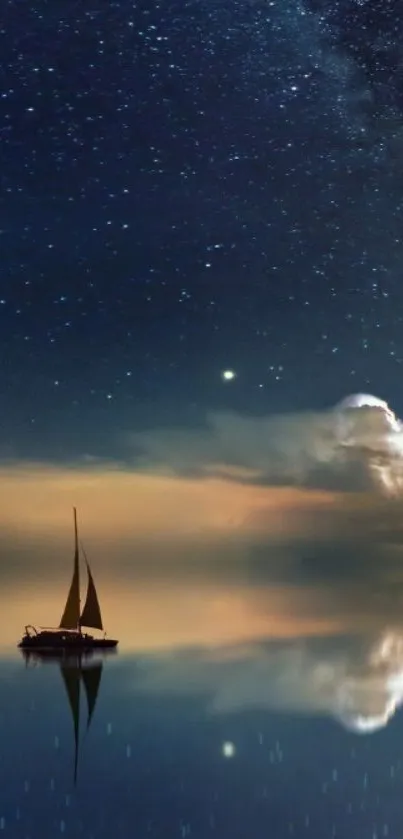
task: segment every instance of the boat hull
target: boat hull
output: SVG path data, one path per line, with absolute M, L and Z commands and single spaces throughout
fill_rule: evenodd
M 117 646 L 119 642 L 112 639 L 107 641 L 90 641 L 89 643 L 57 644 L 53 644 L 30 641 L 20 641 L 18 646 L 25 650 L 107 650 Z
M 18 645 L 21 649 L 30 650 L 83 652 L 91 650 L 105 650 L 115 648 L 119 642 L 115 639 L 103 638 L 95 638 L 89 634 L 52 631 L 38 631 L 31 627 L 27 631 Z

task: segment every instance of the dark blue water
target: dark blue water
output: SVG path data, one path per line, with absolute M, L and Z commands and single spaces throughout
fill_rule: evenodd
M 399 711 L 399 674 L 400 640 L 394 639 L 393 654 L 387 641 L 294 641 L 214 651 L 188 650 L 146 657 L 115 656 L 99 662 L 25 662 L 20 654 L 2 660 L 0 674 L 0 834 L 21 839 L 49 839 L 59 835 L 92 839 L 115 837 L 181 837 L 233 839 L 300 837 L 370 839 L 401 836 L 403 809 L 401 805 L 403 718 Z M 82 670 L 90 670 L 88 697 Z M 87 732 L 88 700 L 93 714 Z M 75 726 L 79 727 L 76 752 Z

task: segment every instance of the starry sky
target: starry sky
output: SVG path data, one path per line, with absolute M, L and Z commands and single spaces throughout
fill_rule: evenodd
M 1 250 L 0 329 L 1 449 L 4 456 L 67 460 L 83 455 L 124 457 L 125 434 L 154 426 L 198 426 L 208 410 L 233 410 L 256 415 L 329 406 L 346 393 L 363 390 L 377 393 L 403 412 L 399 383 L 403 359 L 401 287 L 403 191 L 402 68 L 397 52 L 403 21 L 400 5 L 320 0 L 241 0 L 170 0 L 166 2 L 22 2 L 7 0 L 1 20 Z M 232 381 L 221 378 L 226 368 L 237 372 Z

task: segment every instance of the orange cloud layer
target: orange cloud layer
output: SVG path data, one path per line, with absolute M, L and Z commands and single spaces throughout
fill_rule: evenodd
M 111 636 L 119 638 L 121 651 L 142 652 L 192 646 L 211 647 L 255 640 L 265 637 L 274 639 L 337 633 L 344 629 L 343 618 L 315 615 L 303 607 L 301 591 L 278 588 L 266 593 L 266 614 L 256 605 L 254 594 L 247 586 L 210 583 L 202 580 L 196 585 L 189 581 L 134 581 L 129 585 L 126 580 L 111 580 L 101 574 L 98 578 L 98 587 L 106 628 Z M 14 648 L 26 623 L 32 623 L 37 626 L 58 625 L 67 592 L 70 571 L 67 562 L 65 580 L 50 586 L 43 575 L 27 586 L 14 583 L 11 589 L 0 594 L 0 606 L 2 617 L 2 630 L 1 647 Z
M 35 464 L 0 467 L 0 568 L 3 623 L 10 627 L 10 643 L 25 622 L 52 623 L 59 620 L 71 572 L 73 534 L 71 508 L 78 506 L 81 535 L 100 584 L 107 625 L 135 649 L 190 643 L 221 643 L 267 635 L 283 637 L 309 633 L 334 631 L 354 614 L 365 614 L 365 592 L 346 609 L 331 595 L 327 609 L 314 607 L 327 599 L 315 592 L 307 605 L 304 592 L 288 587 L 262 591 L 261 565 L 253 594 L 239 583 L 255 573 L 253 548 L 258 544 L 265 546 L 257 559 L 265 564 L 288 562 L 285 553 L 276 554 L 276 545 L 290 545 L 296 540 L 345 535 L 351 540 L 364 535 L 364 542 L 388 525 L 389 502 L 356 493 L 350 495 L 283 487 L 247 485 L 242 474 L 219 478 L 191 479 L 130 471 L 114 465 L 96 464 L 67 468 Z
M 33 464 L 29 466 L 4 467 L 0 469 L 0 529 L 41 537 L 66 538 L 71 531 L 71 507 L 78 506 L 84 538 L 110 542 L 142 537 L 153 539 L 166 536 L 179 538 L 229 535 L 241 531 L 249 533 L 257 519 L 274 535 L 289 534 L 293 527 L 292 513 L 305 513 L 307 509 L 328 508 L 333 496 L 322 492 L 308 492 L 293 488 L 276 488 L 252 486 L 225 479 L 184 479 L 126 471 L 117 467 L 61 468 Z
M 345 604 L 345 593 L 334 595 L 334 584 L 329 592 L 295 586 L 266 586 L 258 575 L 256 587 L 248 588 L 248 563 L 256 544 L 264 544 L 263 562 L 278 561 L 270 546 L 328 533 L 347 533 L 348 539 L 373 527 L 376 534 L 379 522 L 387 523 L 387 503 L 365 495 L 347 495 L 293 488 L 249 485 L 234 474 L 224 478 L 189 479 L 130 471 L 113 465 L 94 464 L 72 468 L 18 464 L 0 467 L 0 572 L 2 580 L 0 599 L 4 642 L 14 644 L 26 623 L 51 624 L 58 623 L 69 583 L 72 557 L 72 506 L 78 506 L 81 533 L 98 581 L 106 625 L 129 649 L 138 650 L 192 644 L 222 644 L 262 637 L 293 637 L 299 634 L 325 634 L 368 621 L 365 593 Z M 176 573 L 173 564 L 179 559 L 182 564 Z M 279 555 L 281 563 L 288 561 L 284 554 Z M 211 574 L 223 569 L 221 578 Z

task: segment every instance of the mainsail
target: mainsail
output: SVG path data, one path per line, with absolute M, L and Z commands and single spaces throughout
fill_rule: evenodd
M 61 628 L 78 630 L 80 619 L 80 592 L 79 569 L 79 552 L 78 541 L 77 518 L 76 508 L 74 508 L 75 549 L 74 560 L 74 566 L 73 575 L 65 607 L 59 626 Z
M 86 564 L 88 577 L 87 595 L 80 619 L 80 626 L 84 626 L 103 630 L 103 625 L 99 602 L 94 581 L 87 558 L 83 549 L 84 556 Z

